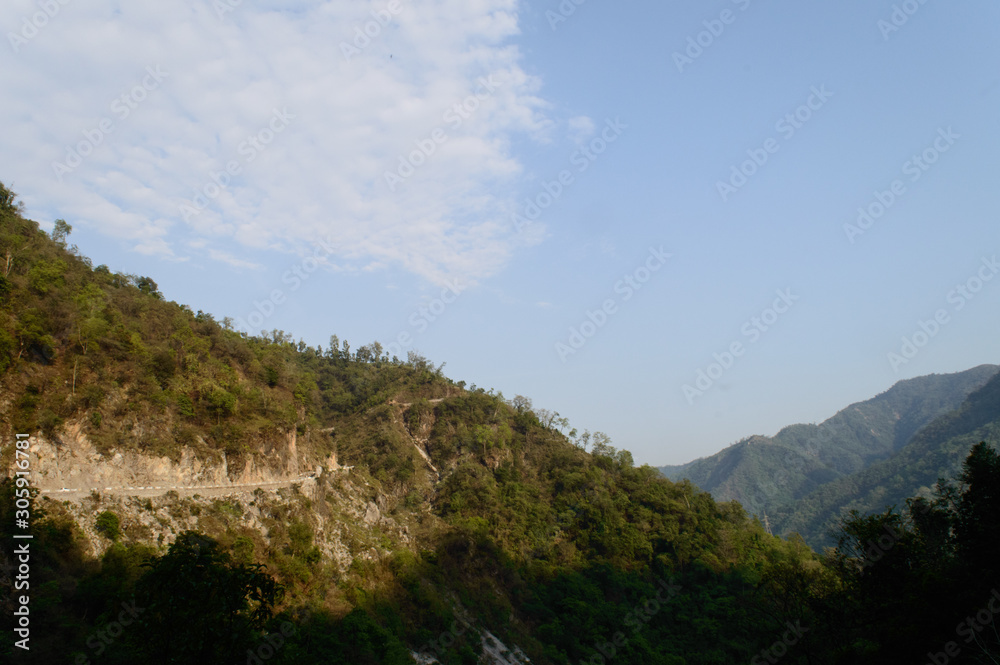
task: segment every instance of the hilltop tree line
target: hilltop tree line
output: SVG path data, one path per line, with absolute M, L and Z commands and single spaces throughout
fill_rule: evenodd
M 134 449 L 177 457 L 181 446 L 204 442 L 203 456 L 222 451 L 237 456 L 247 451 L 246 441 L 272 438 L 293 429 L 304 435 L 332 417 L 365 409 L 381 401 L 402 382 L 413 393 L 419 394 L 450 383 L 425 357 L 411 351 L 406 359 L 388 358 L 378 341 L 352 351 L 348 342 L 332 335 L 329 348 L 311 347 L 279 329 L 253 335 L 234 330 L 228 318 L 219 323 L 210 314 L 165 300 L 153 278 L 116 272 L 103 265 L 95 266 L 67 241 L 73 227 L 58 219 L 50 236 L 22 216 L 12 191 L 0 185 L 0 379 L 18 398 L 4 418 L 8 431 L 40 431 L 51 436 L 68 421 L 82 422 L 90 439 L 102 450 Z

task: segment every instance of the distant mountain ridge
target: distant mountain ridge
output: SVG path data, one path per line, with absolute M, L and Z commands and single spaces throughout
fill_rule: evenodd
M 847 508 L 882 510 L 881 500 L 910 496 L 930 487 L 944 469 L 955 469 L 970 447 L 981 439 L 975 436 L 991 432 L 989 426 L 1000 414 L 1000 400 L 992 399 L 992 388 L 982 395 L 977 392 L 994 383 L 1000 392 L 1000 366 L 982 365 L 961 373 L 925 376 L 899 382 L 873 399 L 852 404 L 819 425 L 798 424 L 785 427 L 773 437 L 750 436 L 715 454 L 683 465 L 659 467 L 661 472 L 672 480 L 688 479 L 719 501 L 737 500 L 750 512 L 766 517 L 776 533 L 799 532 L 814 547 L 827 546 L 826 529 Z M 926 464 L 921 456 L 931 456 L 936 462 Z M 883 486 L 891 469 L 891 487 Z M 956 436 L 969 446 L 952 441 Z
M 892 504 L 901 510 L 907 497 L 919 495 L 928 498 L 937 479 L 952 477 L 961 466 L 961 461 L 978 442 L 985 441 L 996 447 L 1000 437 L 1000 374 L 996 374 L 983 386 L 969 395 L 960 407 L 939 417 L 924 427 L 901 449 L 885 460 L 876 463 L 865 469 L 822 486 L 791 506 L 777 512 L 773 521 L 778 532 L 799 532 L 816 547 L 833 545 L 828 532 L 837 525 L 839 516 L 853 510 L 869 514 L 879 512 Z

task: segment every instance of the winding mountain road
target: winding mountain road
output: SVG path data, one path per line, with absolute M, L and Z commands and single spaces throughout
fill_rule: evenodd
M 212 485 L 167 485 L 131 486 L 43 489 L 39 492 L 44 496 L 58 500 L 78 499 L 88 495 L 92 492 L 99 492 L 140 497 L 151 497 L 158 496 L 174 490 L 181 496 L 192 496 L 196 494 L 204 496 L 221 496 L 249 492 L 259 488 L 276 488 L 287 487 L 295 483 L 316 479 L 316 474 L 304 474 L 297 477 L 264 483 Z M 433 471 L 437 472 L 425 451 L 414 441 L 415 447 Z M 390 399 L 389 404 L 408 408 L 413 403 L 399 402 Z M 446 398 L 435 398 L 426 400 L 430 403 L 440 403 Z M 340 467 L 339 470 L 347 471 L 354 467 Z
M 222 496 L 253 491 L 258 488 L 264 488 L 271 489 L 285 487 L 308 480 L 316 479 L 316 474 L 304 474 L 297 477 L 264 483 L 212 485 L 166 485 L 76 488 L 46 489 L 39 490 L 41 494 L 57 500 L 82 498 L 94 491 L 128 496 L 149 497 L 158 496 L 170 491 L 175 491 L 181 496 L 190 496 L 197 494 L 204 496 Z M 341 467 L 346 470 L 350 467 Z

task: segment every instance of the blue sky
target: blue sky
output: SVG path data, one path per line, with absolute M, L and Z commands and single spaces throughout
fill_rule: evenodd
M 155 278 L 167 298 L 261 329 L 282 329 L 316 346 L 335 334 L 355 347 L 377 340 L 446 364 L 445 374 L 556 410 L 577 428 L 604 431 L 642 463 L 677 464 L 712 453 L 745 435 L 774 433 L 788 423 L 821 421 L 851 402 L 867 399 L 902 379 L 997 362 L 1000 171 L 1000 7 L 990 2 L 716 0 L 704 3 L 478 0 L 410 0 L 322 3 L 223 0 L 153 4 L 9 0 L 0 10 L 6 44 L 0 49 L 1 180 L 12 186 L 45 229 L 61 217 L 74 226 L 72 240 L 97 263 Z

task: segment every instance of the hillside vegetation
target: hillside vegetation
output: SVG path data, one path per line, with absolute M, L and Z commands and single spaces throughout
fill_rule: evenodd
M 909 496 L 929 497 L 938 479 L 953 477 L 960 472 L 960 463 L 976 443 L 987 440 L 995 446 L 1000 439 L 1000 375 L 995 375 L 985 385 L 971 393 L 959 407 L 935 419 L 918 431 L 906 444 L 887 459 L 873 463 L 868 467 L 820 486 L 793 504 L 777 508 L 773 514 L 773 525 L 781 532 L 796 531 L 812 542 L 832 542 L 831 531 L 835 529 L 841 516 L 853 510 L 865 514 L 877 513 L 889 506 L 902 506 Z
M 1000 460 L 986 445 L 972 451 L 957 485 L 944 487 L 908 512 L 854 518 L 845 523 L 839 549 L 821 557 L 798 538 L 773 538 L 735 502 L 720 503 L 688 482 L 671 482 L 601 436 L 566 438 L 567 423 L 520 396 L 512 398 L 450 380 L 422 357 L 387 358 L 376 342 L 355 350 L 333 338 L 329 349 L 311 348 L 280 331 L 253 337 L 163 298 L 151 277 L 124 275 L 91 263 L 69 244 L 70 225 L 58 221 L 51 236 L 21 215 L 9 189 L 0 190 L 0 255 L 8 256 L 0 288 L 0 387 L 4 468 L 14 470 L 14 434 L 27 431 L 35 443 L 92 440 L 108 462 L 122 449 L 172 459 L 192 449 L 206 462 L 242 460 L 283 467 L 282 455 L 324 467 L 316 478 L 285 491 L 238 494 L 219 499 L 168 493 L 154 499 L 112 499 L 97 492 L 74 503 L 46 499 L 12 475 L 0 482 L 0 540 L 12 544 L 18 500 L 30 504 L 30 586 L 22 587 L 12 549 L 5 544 L 0 569 L 1 654 L 7 663 L 367 664 L 504 662 L 680 665 L 749 662 L 821 663 L 917 662 L 955 638 L 955 623 L 983 608 L 1000 577 L 996 563 Z M 1000 653 L 1000 640 L 983 630 L 954 662 L 977 662 Z M 30 595 L 30 651 L 20 648 L 14 613 L 21 594 Z M 333 455 L 349 472 L 324 463 Z
M 751 436 L 716 454 L 684 465 L 659 468 L 667 477 L 674 480 L 687 479 L 719 500 L 737 500 L 754 515 L 767 516 L 775 533 L 799 533 L 817 550 L 834 543 L 829 531 L 851 508 L 873 513 L 921 492 L 926 496 L 939 477 L 952 477 L 973 444 L 984 439 L 996 441 L 989 431 L 965 432 L 964 449 L 948 443 L 940 437 L 939 419 L 948 418 L 989 381 L 996 380 L 1000 366 L 985 365 L 950 375 L 932 375 L 898 382 L 887 391 L 871 399 L 849 406 L 818 425 L 799 424 L 785 427 L 773 437 Z M 1000 402 L 987 403 L 975 411 L 990 414 L 989 419 L 1000 417 Z
M 317 433 L 332 419 L 371 408 L 395 396 L 408 399 L 445 394 L 454 386 L 424 359 L 413 354 L 406 362 L 387 358 L 377 343 L 353 350 L 332 336 L 329 349 L 311 348 L 282 330 L 249 337 L 207 314 L 164 299 L 153 278 L 112 272 L 106 265 L 95 266 L 67 241 L 72 227 L 59 220 L 51 238 L 17 213 L 12 194 L 4 188 L 0 202 L 0 254 L 5 262 L 0 278 L 0 369 L 3 373 L 4 421 L 13 432 L 39 431 L 51 437 L 67 422 L 80 423 L 89 439 L 101 450 L 130 449 L 176 457 L 185 444 L 210 460 L 224 451 L 231 461 L 258 452 L 261 444 L 295 430 L 318 457 L 334 450 L 329 435 Z

